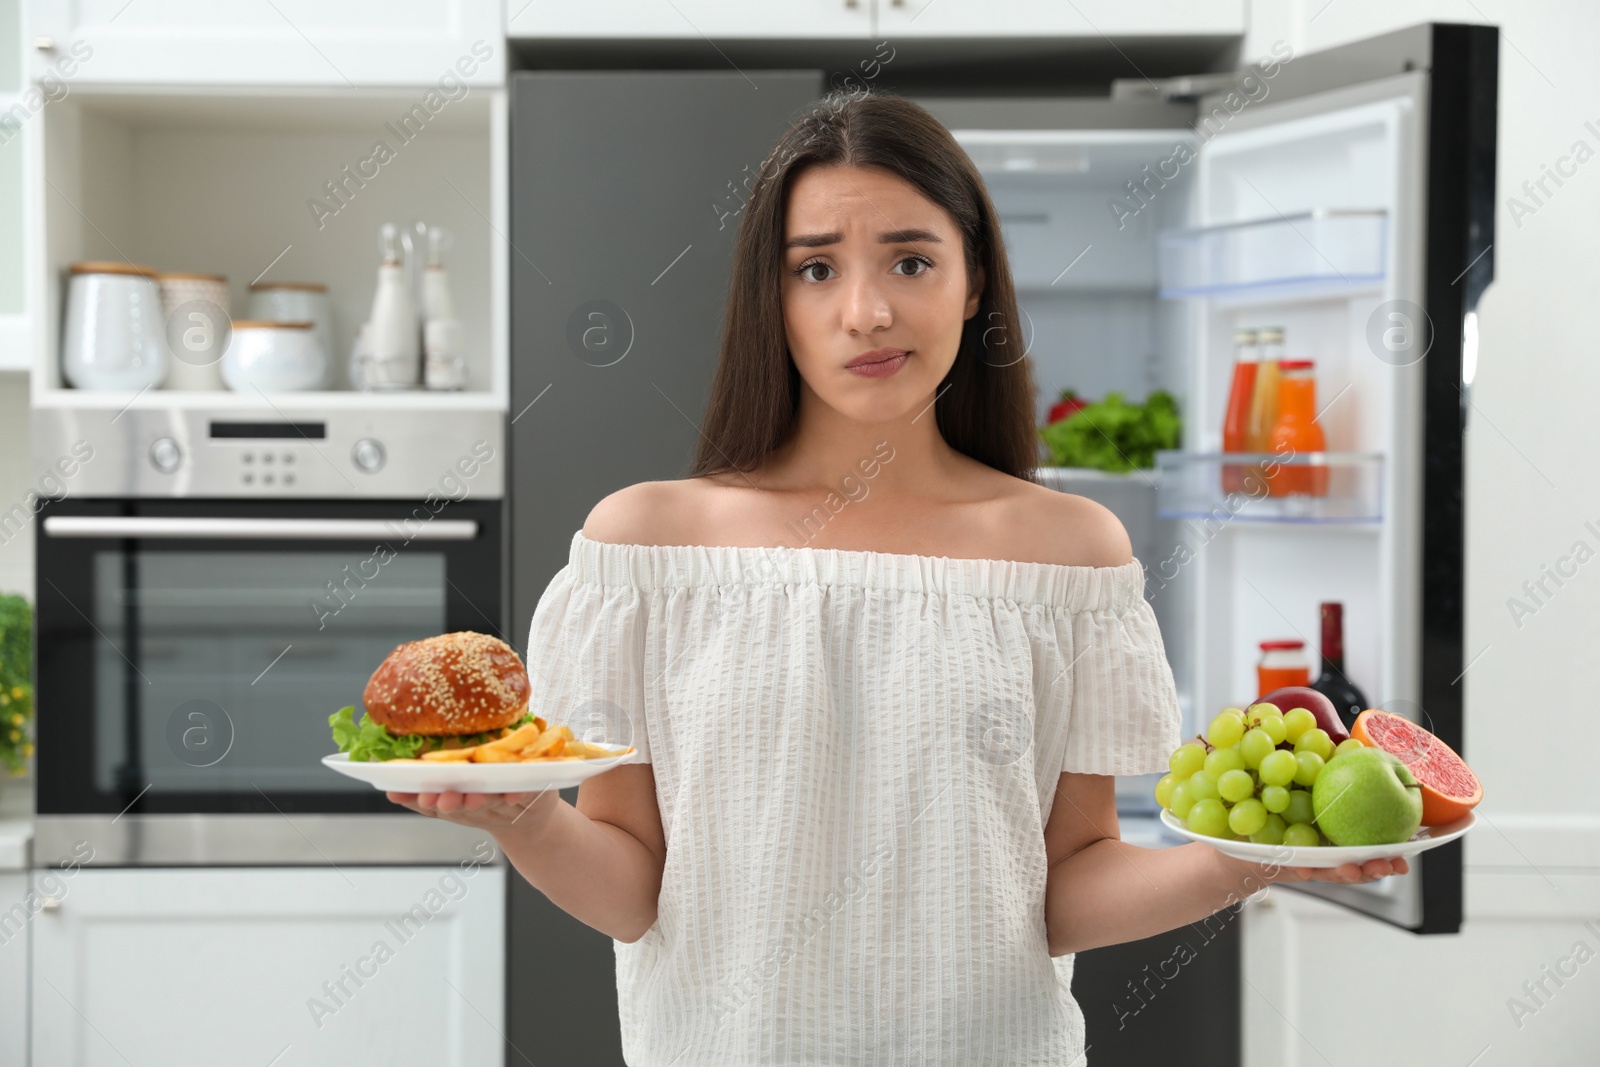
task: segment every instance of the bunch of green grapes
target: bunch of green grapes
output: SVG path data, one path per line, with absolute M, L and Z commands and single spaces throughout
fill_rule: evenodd
M 1170 772 L 1157 781 L 1155 799 L 1193 832 L 1219 838 L 1298 847 L 1330 844 L 1314 823 L 1311 788 L 1326 762 L 1338 752 L 1361 747 L 1363 742 L 1351 737 L 1335 745 L 1326 731 L 1318 727 L 1312 711 L 1297 707 L 1284 712 L 1270 702 L 1252 704 L 1248 709 L 1226 708 L 1211 721 L 1205 736 L 1179 746 L 1169 758 Z

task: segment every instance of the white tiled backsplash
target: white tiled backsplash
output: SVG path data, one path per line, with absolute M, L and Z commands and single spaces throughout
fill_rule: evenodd
M 34 524 L 37 520 L 29 506 L 29 493 L 35 488 L 30 484 L 29 397 L 29 377 L 21 373 L 0 373 L 0 593 L 19 593 L 33 599 Z

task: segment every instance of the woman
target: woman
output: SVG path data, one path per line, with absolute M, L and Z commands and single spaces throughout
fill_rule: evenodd
M 536 795 L 390 794 L 410 809 L 489 830 L 521 873 L 563 910 L 615 938 L 624 1054 L 631 1065 L 793 1063 L 1078 1064 L 1084 1051 L 1083 1017 L 1069 990 L 1073 952 L 1146 937 L 1196 921 L 1274 881 L 1364 882 L 1409 869 L 1403 859 L 1323 870 L 1254 866 L 1199 843 L 1148 850 L 1119 841 L 1113 776 L 1163 771 L 1181 737 L 1173 680 L 1126 531 L 1106 508 L 1035 484 L 1034 393 L 996 214 L 975 168 L 944 127 L 909 100 L 871 94 L 831 97 L 794 124 L 762 166 L 738 233 L 720 362 L 689 478 L 628 486 L 595 506 L 534 614 L 527 656 L 538 711 L 638 748 L 640 759 L 584 782 L 575 808 L 552 792 Z

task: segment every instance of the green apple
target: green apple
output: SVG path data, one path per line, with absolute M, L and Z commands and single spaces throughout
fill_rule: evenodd
M 1393 844 L 1408 840 L 1420 827 L 1423 803 L 1419 786 L 1405 764 L 1390 752 L 1375 746 L 1335 754 L 1322 768 L 1312 787 L 1312 804 L 1317 827 L 1337 846 L 1354 846 Z

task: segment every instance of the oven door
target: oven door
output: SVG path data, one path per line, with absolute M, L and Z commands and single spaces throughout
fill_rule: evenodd
M 36 620 L 39 814 L 374 812 L 394 810 L 381 792 L 322 767 L 320 759 L 334 750 L 327 716 L 348 704 L 360 711 L 362 690 L 371 673 L 397 644 L 459 629 L 505 635 L 503 501 L 434 499 L 431 504 L 373 501 L 126 501 L 60 500 L 45 509 L 37 545 Z

